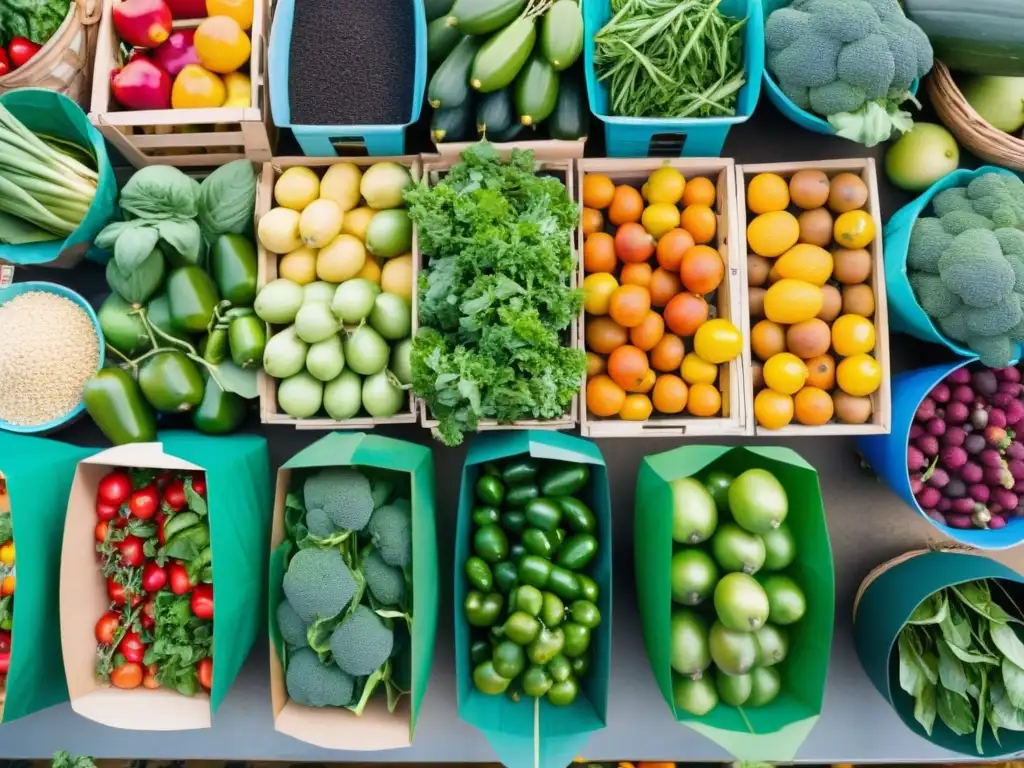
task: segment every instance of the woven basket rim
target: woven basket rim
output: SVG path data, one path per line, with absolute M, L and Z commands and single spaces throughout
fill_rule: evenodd
M 52 76 L 61 63 L 72 67 L 68 76 L 62 79 L 65 88 L 71 86 L 82 71 L 91 70 L 92 47 L 90 35 L 94 35 L 102 6 L 100 0 L 72 0 L 64 20 L 61 25 L 32 60 L 24 66 L 0 78 L 0 91 L 21 87 L 33 86 L 46 79 L 48 73 Z M 71 44 L 79 34 L 85 34 L 84 50 L 73 50 Z

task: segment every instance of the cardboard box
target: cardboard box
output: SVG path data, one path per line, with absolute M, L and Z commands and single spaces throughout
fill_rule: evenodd
M 277 473 L 270 558 L 268 611 L 271 643 L 270 656 L 271 695 L 275 730 L 307 743 L 330 749 L 359 750 L 384 750 L 411 746 L 430 674 L 438 614 L 438 583 L 433 456 L 428 447 L 371 434 L 335 432 L 327 435 L 296 454 Z M 394 713 L 388 711 L 382 687 L 375 694 L 360 717 L 345 708 L 313 708 L 290 701 L 285 686 L 285 647 L 277 627 L 276 610 L 283 597 L 282 579 L 295 545 L 286 537 L 285 504 L 296 471 L 345 466 L 379 468 L 408 474 L 413 526 L 413 552 L 411 574 L 413 600 L 411 638 L 411 693 L 403 697 Z
M 121 445 L 80 460 L 68 498 L 60 572 L 60 627 L 64 666 L 73 710 L 84 717 L 110 727 L 134 730 L 184 730 L 210 727 L 213 713 L 223 700 L 249 652 L 261 622 L 259 614 L 270 512 L 269 464 L 265 438 L 248 435 L 208 437 L 191 432 L 165 432 L 158 435 L 159 442 Z M 93 672 L 96 655 L 95 622 L 111 606 L 95 550 L 96 490 L 101 478 L 117 466 L 205 472 L 214 582 L 214 661 L 212 690 L 189 698 L 169 689 L 119 690 L 99 681 Z
M 817 472 L 792 449 L 776 447 L 697 446 L 683 447 L 645 457 L 639 470 L 635 508 L 635 558 L 637 595 L 645 646 L 657 684 L 676 720 L 718 744 L 740 760 L 791 761 L 821 715 L 835 619 L 835 575 Z M 672 534 L 674 502 L 671 481 L 686 477 L 703 478 L 708 471 L 719 470 L 735 476 L 750 468 L 766 469 L 778 479 L 788 494 L 789 510 L 785 522 L 792 531 L 797 545 L 797 559 L 784 571 L 798 583 L 806 595 L 806 613 L 798 623 L 786 627 L 790 643 L 787 658 L 780 664 L 781 692 L 773 701 L 762 707 L 737 709 L 720 702 L 708 715 L 698 718 L 675 706 L 671 663 L 671 613 L 676 606 L 671 597 L 671 564 L 674 548 Z

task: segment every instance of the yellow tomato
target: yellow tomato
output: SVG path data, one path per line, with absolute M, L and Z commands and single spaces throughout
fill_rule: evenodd
M 779 429 L 791 423 L 794 413 L 794 402 L 791 396 L 766 388 L 757 393 L 754 400 L 754 414 L 758 425 L 766 429 Z
M 223 105 L 226 98 L 226 88 L 224 82 L 219 76 L 196 64 L 189 64 L 184 67 L 174 80 L 171 99 L 173 108 L 180 109 L 215 108 Z
M 195 31 L 194 44 L 197 56 L 204 67 L 212 72 L 223 74 L 234 72 L 245 64 L 249 59 L 251 51 L 250 40 L 237 21 L 229 16 L 214 16 L 204 20 Z
M 875 329 L 871 321 L 861 315 L 847 314 L 841 316 L 834 321 L 831 332 L 833 348 L 838 355 L 845 357 L 868 353 L 875 347 Z
M 643 196 L 652 204 L 665 203 L 674 207 L 682 199 L 686 183 L 684 176 L 676 169 L 669 167 L 662 167 L 651 174 L 646 184 L 647 194 Z
M 853 396 L 862 397 L 872 394 L 879 388 L 882 378 L 882 372 L 879 364 L 872 356 L 865 354 L 858 354 L 843 359 L 837 367 L 836 372 L 837 384 L 841 390 Z
M 226 16 L 234 19 L 244 31 L 251 28 L 254 16 L 254 0 L 206 0 L 207 17 Z
M 716 365 L 702 358 L 695 351 L 685 355 L 680 368 L 680 377 L 688 384 L 714 384 L 719 371 Z
M 643 212 L 641 221 L 643 226 L 648 233 L 656 239 L 660 239 L 664 234 L 680 225 L 680 211 L 674 204 L 659 202 L 650 204 Z
M 857 249 L 866 248 L 873 240 L 876 232 L 874 221 L 870 214 L 862 210 L 854 210 L 841 214 L 834 222 L 834 240 L 844 249 Z
M 15 576 L 5 576 L 0 583 L 0 597 L 4 597 L 15 594 Z
M 11 541 L 0 547 L 0 563 L 8 567 L 14 566 L 15 560 L 15 546 L 13 541 Z
M 720 318 L 715 318 L 704 323 L 697 329 L 692 346 L 699 357 L 712 364 L 721 364 L 733 359 L 739 355 L 742 349 L 743 341 L 739 330 L 730 321 Z
M 583 286 L 585 294 L 585 311 L 593 315 L 604 315 L 608 313 L 611 295 L 619 286 L 618 282 L 612 274 L 602 272 L 590 274 L 584 279 Z
M 791 353 L 783 352 L 771 356 L 763 365 L 763 376 L 766 386 L 776 392 L 786 395 L 793 395 L 803 387 L 808 375 L 807 367 L 801 359 Z
M 244 108 L 250 107 L 252 103 L 251 92 L 251 81 L 248 75 L 240 72 L 233 72 L 224 76 L 223 79 L 227 92 L 226 98 L 223 107 Z

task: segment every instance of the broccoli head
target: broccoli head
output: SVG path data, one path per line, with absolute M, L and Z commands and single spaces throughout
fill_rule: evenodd
M 967 197 L 967 192 L 965 187 L 951 187 L 936 193 L 932 199 L 931 204 L 935 215 L 941 218 L 954 211 L 973 211 L 971 204 Z
M 335 531 L 333 523 L 331 519 L 323 509 L 313 508 L 308 511 L 306 515 L 306 525 L 307 529 L 312 536 L 321 539 L 325 539 L 331 536 Z
M 335 662 L 342 671 L 356 677 L 363 677 L 371 674 L 388 660 L 391 654 L 394 638 L 392 630 L 384 624 L 383 620 L 367 606 L 361 604 L 335 628 L 331 636 L 330 646 Z
M 946 288 L 941 278 L 937 275 L 924 272 L 914 272 L 909 274 L 909 282 L 923 310 L 931 317 L 935 319 L 945 318 L 961 308 L 963 304 L 959 297 Z
M 987 230 L 977 229 L 964 232 L 958 235 L 940 257 L 938 262 L 939 274 L 945 286 L 970 307 L 981 308 L 991 307 L 1007 299 L 1013 291 L 1014 279 L 1013 269 L 1003 256 L 998 240 L 994 234 Z
M 292 654 L 289 659 L 286 674 L 286 687 L 289 697 L 298 704 L 315 707 L 342 707 L 352 703 L 355 690 L 355 680 L 335 664 L 323 664 L 312 650 L 304 648 Z
M 1024 227 L 1024 182 L 1016 176 L 992 172 L 980 175 L 971 181 L 966 188 L 966 195 L 974 212 L 983 216 L 991 221 L 995 228 L 1012 227 L 1016 228 Z
M 320 619 L 332 618 L 342 612 L 348 605 L 356 591 L 356 581 L 338 550 L 313 547 L 298 551 L 292 559 L 284 576 L 282 585 L 285 596 L 301 619 L 308 624 Z
M 405 576 L 402 570 L 386 563 L 378 551 L 374 549 L 362 562 L 362 571 L 366 581 L 367 587 L 374 599 L 384 606 L 399 606 L 404 602 L 406 589 Z
M 953 235 L 944 230 L 941 219 L 931 217 L 919 217 L 912 228 L 907 257 L 907 265 L 909 269 L 930 273 L 934 275 L 938 275 L 938 260 L 940 255 L 953 242 Z
M 361 472 L 348 467 L 331 467 L 322 469 L 306 479 L 304 486 L 304 500 L 307 511 L 318 509 L 323 510 L 329 517 L 337 528 L 348 531 L 360 531 L 365 527 L 373 510 L 373 499 L 370 482 Z
M 1014 358 L 1015 344 L 1007 335 L 988 337 L 972 337 L 967 340 L 968 347 L 978 356 L 981 364 L 991 368 L 999 368 L 1006 367 Z
M 374 546 L 380 553 L 385 563 L 392 566 L 405 567 L 410 565 L 412 557 L 412 522 L 409 507 L 404 503 L 397 501 L 374 510 L 367 528 Z
M 307 625 L 287 600 L 282 600 L 278 605 L 276 616 L 278 628 L 283 640 L 289 647 L 300 648 L 308 646 L 307 633 Z
M 1011 293 L 1008 298 L 996 304 L 986 308 L 971 308 L 966 315 L 966 323 L 970 338 L 1000 336 L 1006 335 L 1018 325 L 1024 317 L 1019 294 Z

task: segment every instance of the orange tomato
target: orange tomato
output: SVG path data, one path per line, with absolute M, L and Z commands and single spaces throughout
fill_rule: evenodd
M 786 333 L 782 326 L 766 319 L 756 323 L 751 330 L 750 338 L 751 348 L 754 355 L 762 360 L 766 360 L 786 349 Z
M 754 399 L 754 414 L 758 425 L 766 429 L 778 429 L 786 426 L 791 423 L 794 415 L 794 404 L 793 399 L 790 395 L 777 392 L 769 388 L 765 388 L 758 392 Z
M 683 288 L 682 282 L 677 274 L 662 267 L 658 267 L 652 274 L 648 288 L 651 294 L 652 305 L 656 307 L 665 307 L 673 297 L 682 292 Z
M 650 370 L 648 359 L 645 353 L 640 349 L 634 346 L 626 345 L 616 349 L 610 354 L 607 362 L 608 372 L 613 381 L 625 390 L 637 390 L 643 386 Z
M 834 404 L 831 396 L 824 390 L 809 386 L 805 386 L 794 396 L 794 413 L 797 422 L 804 425 L 813 426 L 818 426 L 826 424 L 831 420 L 834 413 Z
M 832 389 L 835 385 L 835 362 L 832 355 L 824 354 L 805 361 L 808 371 L 808 376 L 806 382 L 806 386 L 822 389 L 828 391 Z
M 628 394 L 619 413 L 620 418 L 624 420 L 635 421 L 646 421 L 651 415 L 653 408 L 650 400 L 646 394 Z
M 0 581 L 0 597 L 4 597 L 15 594 L 16 577 L 12 575 L 4 577 L 2 581 Z
M 620 226 L 627 223 L 640 221 L 644 207 L 644 201 L 639 191 L 628 185 L 615 186 L 614 193 L 608 212 L 608 219 L 613 225 Z
M 714 212 L 708 205 L 689 205 L 682 211 L 681 225 L 693 238 L 696 244 L 709 243 L 714 239 L 717 231 L 717 220 Z
M 584 236 L 589 236 L 602 230 L 604 223 L 604 218 L 600 211 L 594 208 L 584 207 L 582 211 L 581 223 Z
M 708 318 L 708 305 L 702 297 L 689 293 L 680 293 L 671 299 L 664 309 L 664 318 L 669 329 L 674 333 L 682 337 L 692 336 L 696 331 Z
M 627 222 L 619 226 L 614 237 L 615 252 L 618 258 L 627 263 L 637 263 L 646 262 L 655 253 L 656 241 L 640 223 Z
M 646 288 L 634 285 L 623 285 L 613 292 L 610 299 L 608 315 L 620 325 L 626 328 L 630 328 L 638 325 L 643 321 L 651 307 L 651 300 L 650 295 Z
M 587 407 L 589 412 L 600 417 L 609 417 L 617 415 L 625 402 L 626 392 L 620 387 L 608 376 L 602 374 L 588 380 L 586 390 Z
M 686 406 L 688 395 L 688 387 L 679 376 L 664 374 L 658 377 L 652 392 L 652 400 L 655 410 L 661 413 L 674 414 L 682 412 Z
M 720 284 L 724 276 L 724 264 L 717 250 L 705 245 L 696 245 L 684 254 L 680 269 L 680 277 L 684 286 L 690 292 L 704 295 L 713 292 Z
M 652 310 L 648 312 L 640 324 L 629 329 L 630 343 L 645 352 L 652 350 L 663 337 L 665 328 L 664 320 L 660 314 Z
M 601 355 L 587 351 L 587 377 L 591 378 L 606 372 L 606 361 Z
M 195 52 L 201 64 L 209 71 L 220 74 L 227 74 L 236 71 L 248 61 L 251 53 L 251 44 L 249 38 L 235 19 L 228 16 L 215 16 L 204 19 L 196 29 L 194 37 Z
M 107 521 L 99 521 L 96 525 L 94 531 L 94 535 L 97 542 L 101 543 L 105 542 L 109 525 Z
M 646 394 L 651 392 L 656 382 L 657 375 L 653 370 L 649 369 L 641 382 L 635 386 L 629 388 L 625 391 L 632 393 L 642 393 Z
M 639 263 L 628 263 L 623 266 L 620 275 L 620 281 L 622 285 L 635 285 L 649 289 L 653 271 L 650 265 L 646 262 Z
M 668 372 L 677 370 L 682 363 L 685 351 L 684 343 L 676 334 L 668 333 L 663 335 L 654 347 L 650 350 L 649 355 L 651 367 L 657 371 Z
M 678 272 L 685 253 L 695 245 L 693 238 L 685 229 L 677 228 L 665 233 L 658 242 L 656 250 L 656 257 L 660 266 L 672 272 Z
M 716 415 L 721 407 L 721 394 L 712 384 L 698 383 L 690 386 L 687 405 L 687 410 L 694 416 L 708 417 Z
M 615 185 L 606 175 L 593 173 L 585 175 L 583 182 L 582 199 L 585 206 L 594 209 L 602 210 L 611 205 L 615 192 Z
M 206 0 L 207 17 L 220 16 L 227 16 L 233 18 L 244 31 L 251 28 L 254 16 L 254 0 Z
M 684 192 L 682 200 L 684 206 L 698 205 L 702 205 L 710 207 L 715 204 L 717 196 L 717 191 L 715 185 L 711 180 L 704 177 L 695 177 L 688 180 Z
M 613 236 L 604 232 L 597 232 L 586 238 L 584 245 L 584 269 L 586 273 L 603 272 L 614 272 L 618 264 L 617 258 L 615 254 L 615 245 Z
M 585 325 L 585 344 L 591 351 L 601 354 L 609 354 L 615 349 L 627 343 L 628 337 L 627 330 L 621 326 L 608 316 L 587 318 Z
M 124 689 L 133 689 L 139 687 L 143 681 L 143 669 L 138 663 L 126 662 L 110 672 L 110 682 L 114 687 Z

